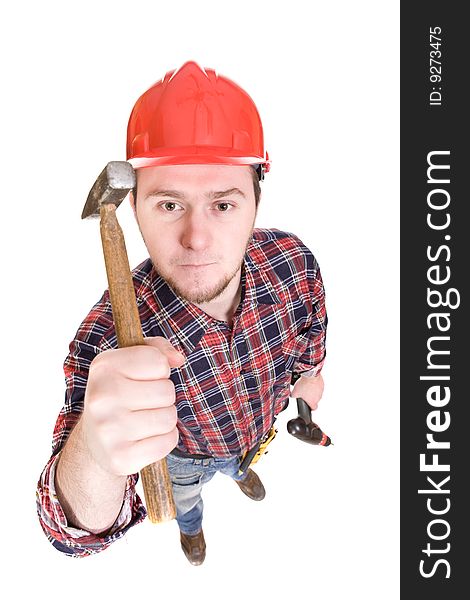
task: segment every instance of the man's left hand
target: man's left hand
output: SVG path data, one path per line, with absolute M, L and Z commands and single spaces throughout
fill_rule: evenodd
M 316 410 L 323 393 L 324 385 L 323 379 L 321 373 L 314 377 L 300 377 L 296 382 L 291 392 L 291 397 L 296 398 L 302 398 L 309 406 L 311 410 Z

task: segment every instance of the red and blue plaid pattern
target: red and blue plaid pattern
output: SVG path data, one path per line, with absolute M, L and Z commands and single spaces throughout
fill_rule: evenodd
M 178 416 L 179 449 L 185 452 L 222 457 L 242 455 L 268 433 L 275 417 L 285 406 L 289 398 L 291 373 L 306 371 L 320 372 L 325 356 L 325 341 L 327 321 L 323 285 L 318 264 L 309 249 L 294 235 L 276 230 L 255 229 L 245 257 L 242 273 L 242 298 L 234 317 L 233 327 L 211 317 L 196 306 L 178 297 L 154 269 L 151 260 L 147 259 L 132 272 L 144 337 L 164 336 L 187 357 L 182 368 L 172 369 L 171 378 L 175 386 Z M 109 536 L 102 538 L 69 527 L 55 496 L 53 481 L 56 459 L 69 434 L 81 415 L 90 363 L 99 352 L 118 347 L 107 290 L 82 323 L 70 345 L 64 368 L 67 387 L 65 403 L 56 422 L 53 438 L 53 454 L 41 477 L 38 487 L 38 510 L 43 528 L 55 546 L 68 554 L 81 556 L 99 551 L 124 534 L 129 527 L 145 518 L 145 510 L 134 490 L 138 475 L 128 476 L 127 500 Z

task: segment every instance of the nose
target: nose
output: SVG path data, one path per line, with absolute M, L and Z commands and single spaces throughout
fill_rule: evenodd
M 185 216 L 183 224 L 183 228 L 181 236 L 181 243 L 184 248 L 196 251 L 202 251 L 207 249 L 210 245 L 212 237 L 209 220 L 205 216 L 202 211 L 190 210 Z

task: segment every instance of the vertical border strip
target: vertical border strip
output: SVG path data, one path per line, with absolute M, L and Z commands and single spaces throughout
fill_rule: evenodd
M 469 58 L 468 27 L 458 3 L 431 2 L 401 2 L 401 86 L 400 95 L 401 117 L 401 331 L 401 598 L 423 597 L 427 600 L 460 597 L 467 586 L 466 547 L 469 517 L 462 512 L 468 505 L 467 481 L 470 459 L 468 407 L 470 403 L 467 381 L 470 372 L 468 344 L 468 294 L 470 222 L 469 214 L 470 197 L 466 180 L 470 155 L 465 137 L 470 136 L 469 117 L 465 94 Z

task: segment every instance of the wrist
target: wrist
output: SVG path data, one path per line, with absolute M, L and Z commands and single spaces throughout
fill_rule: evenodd
M 321 375 L 321 371 L 319 371 L 317 367 L 313 367 L 313 368 L 306 371 L 301 372 L 300 375 L 301 377 L 309 379 L 318 377 Z
M 57 467 L 58 472 L 63 473 L 67 470 L 66 477 L 73 478 L 73 473 L 80 475 L 86 472 L 89 476 L 96 480 L 106 482 L 110 484 L 119 484 L 128 478 L 124 475 L 117 475 L 104 468 L 95 457 L 93 452 L 87 439 L 87 435 L 83 423 L 83 414 L 70 434 L 61 452 Z

